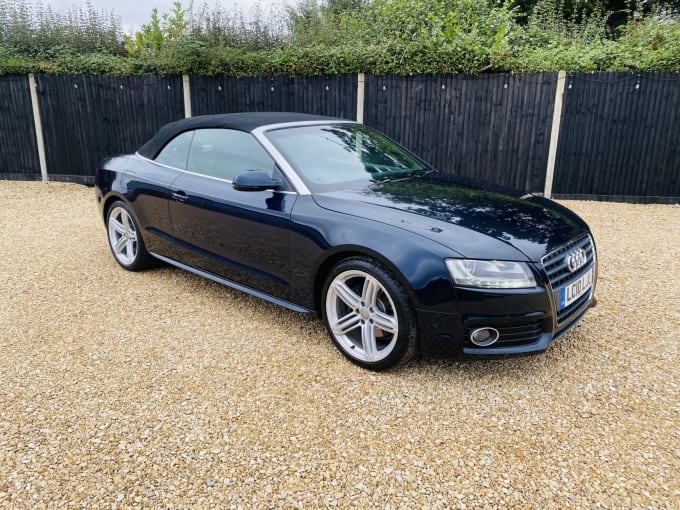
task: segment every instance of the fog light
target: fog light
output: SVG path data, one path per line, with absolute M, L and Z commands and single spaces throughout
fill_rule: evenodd
M 486 327 L 488 328 L 480 328 L 475 330 L 470 333 L 470 341 L 474 344 L 481 347 L 486 347 L 494 344 L 499 338 L 499 333 L 497 329 Z

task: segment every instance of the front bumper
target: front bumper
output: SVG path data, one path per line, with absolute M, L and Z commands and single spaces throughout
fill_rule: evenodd
M 481 356 L 538 353 L 545 351 L 549 346 L 577 324 L 594 304 L 596 300 L 592 299 L 574 318 L 569 324 L 556 332 L 552 329 L 552 316 L 534 313 L 509 316 L 481 317 L 466 321 L 456 314 L 417 311 L 417 315 L 421 336 L 421 347 L 423 354 L 454 353 Z M 469 333 L 478 327 L 495 327 L 500 333 L 500 339 L 494 344 L 487 347 L 477 347 L 469 341 Z
M 594 292 L 596 283 L 569 311 L 569 317 L 565 319 L 555 298 L 555 293 L 546 277 L 535 289 L 525 289 L 514 291 L 496 291 L 456 288 L 456 300 L 436 310 L 416 310 L 422 349 L 424 355 L 450 352 L 480 356 L 536 353 L 544 351 L 556 340 L 577 324 L 595 303 Z M 495 328 L 500 334 L 498 342 L 486 347 L 475 346 L 470 340 L 470 332 L 483 327 Z M 592 265 L 596 275 L 597 269 L 596 260 Z

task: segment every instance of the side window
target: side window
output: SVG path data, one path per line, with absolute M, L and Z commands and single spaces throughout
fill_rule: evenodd
M 187 131 L 177 136 L 168 143 L 161 151 L 155 159 L 156 162 L 176 168 L 181 169 L 186 169 L 191 143 L 194 133 L 193 131 Z
M 232 181 L 238 173 L 247 170 L 265 170 L 272 176 L 276 165 L 273 160 L 264 149 L 250 133 L 227 129 L 200 129 L 195 131 L 189 155 L 187 170 L 204 175 L 221 178 Z

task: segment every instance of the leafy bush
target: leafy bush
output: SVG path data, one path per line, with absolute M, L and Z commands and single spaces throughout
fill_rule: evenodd
M 653 11 L 647 16 L 636 21 L 635 17 L 627 24 L 612 32 L 609 27 L 609 14 L 596 9 L 587 16 L 583 16 L 576 10 L 570 19 L 561 16 L 561 0 L 540 0 L 536 6 L 526 25 L 515 33 L 516 49 L 511 67 L 512 71 L 545 71 L 564 70 L 573 71 L 680 70 L 680 19 L 658 10 Z
M 660 15 L 653 17 L 649 17 L 638 21 L 634 21 L 622 29 L 622 35 L 617 42 L 623 50 L 618 56 L 615 68 L 620 69 L 657 70 L 680 70 L 680 18 Z
M 13 54 L 36 58 L 44 57 L 51 58 L 50 52 L 56 47 L 72 53 L 108 52 L 113 54 L 121 52 L 122 29 L 120 27 L 120 19 L 112 12 L 98 11 L 90 0 L 86 0 L 84 5 L 65 12 L 55 12 L 49 5 L 44 6 L 39 2 L 35 7 L 23 0 L 0 0 L 0 45 Z
M 244 76 L 345 74 L 361 72 L 396 75 L 475 73 L 490 71 L 533 72 L 537 71 L 652 70 L 680 70 L 680 14 L 656 9 L 643 15 L 633 12 L 625 25 L 612 29 L 611 15 L 599 7 L 607 2 L 558 0 L 517 1 L 475 0 L 302 0 L 297 4 L 267 13 L 260 8 L 247 18 L 241 12 L 206 6 L 185 8 L 177 1 L 168 13 L 151 12 L 149 21 L 135 34 L 123 34 L 116 14 L 97 11 L 89 0 L 84 6 L 61 14 L 39 4 L 34 8 L 24 0 L 0 0 L 0 74 L 35 72 L 130 75 L 139 74 L 179 74 Z M 510 5 L 532 5 L 530 13 Z

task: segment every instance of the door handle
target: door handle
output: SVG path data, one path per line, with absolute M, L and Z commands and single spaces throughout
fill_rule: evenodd
M 178 191 L 174 193 L 173 192 L 172 197 L 173 199 L 178 202 L 185 202 L 188 198 L 188 197 L 184 191 Z

